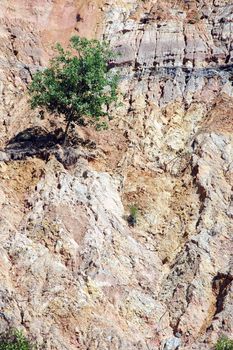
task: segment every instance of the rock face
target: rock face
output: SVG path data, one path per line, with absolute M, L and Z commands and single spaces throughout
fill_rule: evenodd
M 0 7 L 1 35 L 0 74 L 1 79 L 0 128 L 2 149 L 0 155 L 1 254 L 0 263 L 0 331 L 10 327 L 21 328 L 47 349 L 174 350 L 210 350 L 220 335 L 233 335 L 232 217 L 233 159 L 232 141 L 233 121 L 233 25 L 233 1 L 135 1 L 25 1 L 2 1 Z M 74 150 L 58 147 L 46 155 L 37 153 L 32 143 L 30 152 L 22 150 L 22 145 L 30 141 L 24 137 L 19 156 L 15 156 L 10 139 L 18 142 L 28 130 L 54 129 L 53 119 L 31 111 L 26 100 L 26 86 L 35 70 L 46 64 L 51 55 L 50 44 L 58 39 L 66 44 L 71 33 L 92 36 L 98 35 L 110 41 L 113 48 L 121 53 L 114 64 L 120 68 L 123 105 L 117 109 L 109 130 L 98 133 L 90 129 L 78 130 L 82 143 Z M 127 219 L 131 205 L 136 205 L 139 212 L 136 227 L 129 227 Z

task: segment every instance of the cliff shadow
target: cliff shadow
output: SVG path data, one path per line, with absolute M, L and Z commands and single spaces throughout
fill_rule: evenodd
M 93 152 L 96 148 L 95 142 L 89 139 L 85 140 L 79 137 L 77 133 L 72 129 L 64 144 L 64 132 L 62 128 L 58 128 L 50 132 L 47 129 L 37 126 L 26 129 L 20 132 L 9 140 L 4 150 L 0 150 L 0 161 L 20 160 L 24 160 L 30 157 L 36 157 L 47 161 L 50 157 L 50 155 L 54 155 L 58 161 L 62 163 L 66 167 L 74 165 L 80 157 L 87 159 L 91 159 L 95 158 L 95 154 Z
M 30 127 L 20 132 L 8 141 L 4 151 L 9 155 L 10 155 L 10 159 L 23 159 L 28 156 L 38 155 L 45 151 L 53 148 L 57 145 L 62 144 L 64 139 L 64 131 L 60 128 L 55 130 L 51 132 L 48 131 L 44 128 L 38 126 Z

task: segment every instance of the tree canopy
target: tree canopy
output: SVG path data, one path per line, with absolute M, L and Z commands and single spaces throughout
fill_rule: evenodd
M 82 125 L 84 121 L 99 126 L 106 124 L 100 122 L 100 118 L 108 115 L 107 111 L 110 104 L 117 101 L 117 87 L 119 79 L 118 74 L 109 68 L 109 63 L 114 57 L 113 53 L 106 42 L 102 42 L 93 39 L 91 40 L 77 36 L 73 36 L 70 40 L 70 44 L 69 49 L 65 50 L 59 43 L 56 46 L 57 55 L 50 61 L 49 67 L 35 74 L 29 87 L 30 101 L 32 108 L 40 107 L 43 109 L 55 114 L 64 116 L 66 123 L 65 136 L 71 122 Z

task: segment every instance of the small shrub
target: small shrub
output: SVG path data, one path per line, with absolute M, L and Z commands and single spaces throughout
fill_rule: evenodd
M 133 227 L 137 224 L 138 212 L 138 208 L 135 204 L 131 206 L 130 209 L 130 214 L 128 218 L 128 224 Z
M 215 350 L 233 350 L 233 340 L 228 338 L 225 336 L 221 337 L 217 342 L 215 348 Z
M 21 331 L 17 330 L 12 330 L 0 335 L 0 350 L 36 350 L 36 347 L 25 337 Z

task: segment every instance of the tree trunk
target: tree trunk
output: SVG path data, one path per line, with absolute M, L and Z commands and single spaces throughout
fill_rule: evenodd
M 71 120 L 72 119 L 69 119 L 66 125 L 65 132 L 64 133 L 64 137 L 63 144 L 65 147 L 66 144 L 68 132 L 70 126 Z

